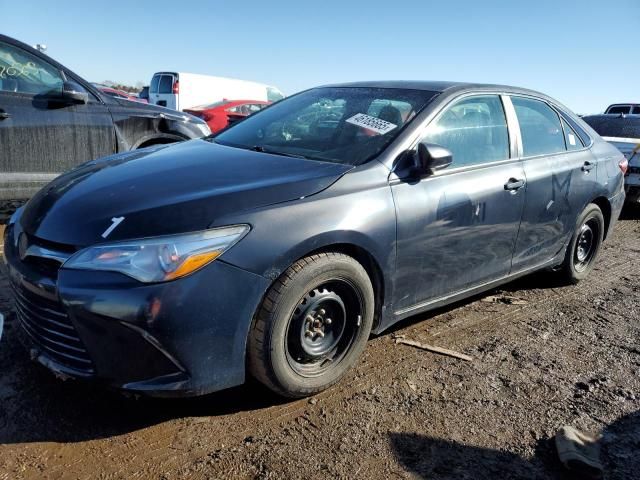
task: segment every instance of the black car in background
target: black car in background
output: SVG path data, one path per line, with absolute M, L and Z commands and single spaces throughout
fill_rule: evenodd
M 571 112 L 548 96 L 514 87 L 437 82 L 368 82 L 317 88 L 286 98 L 211 137 L 96 160 L 58 177 L 12 216 L 5 233 L 4 248 L 19 321 L 33 342 L 32 357 L 58 374 L 98 381 L 128 391 L 160 395 L 194 395 L 242 384 L 248 373 L 282 396 L 299 397 L 316 393 L 339 381 L 361 354 L 371 331 L 378 334 L 404 318 L 460 300 L 540 269 L 554 269 L 570 283 L 587 277 L 602 245 L 615 224 L 624 202 L 623 177 L 627 159 Z
M 210 132 L 205 122 L 190 115 L 160 107 L 118 99 L 102 93 L 88 82 L 47 56 L 27 45 L 6 36 L 0 35 L 0 201 L 12 199 L 26 199 L 59 174 L 83 162 L 119 152 L 205 136 Z

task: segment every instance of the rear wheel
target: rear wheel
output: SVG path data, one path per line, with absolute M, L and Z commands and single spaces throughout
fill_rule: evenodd
M 579 218 L 573 235 L 570 242 L 560 271 L 563 279 L 570 283 L 577 283 L 588 275 L 593 268 L 597 256 L 603 241 L 605 224 L 603 215 L 599 207 L 594 204 L 589 204 L 585 209 Z
M 343 254 L 330 252 L 317 254 L 301 259 L 293 265 L 276 281 L 267 294 L 254 322 L 248 341 L 248 367 L 251 374 L 262 383 L 279 394 L 290 397 L 303 397 L 323 390 L 338 382 L 355 363 L 365 347 L 373 323 L 374 297 L 371 282 L 364 268 L 353 258 Z

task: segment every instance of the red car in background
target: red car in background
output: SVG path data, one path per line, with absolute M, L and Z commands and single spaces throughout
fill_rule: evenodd
M 115 89 L 102 84 L 92 83 L 92 85 L 105 94 L 113 97 L 122 99 L 144 103 L 148 103 L 148 100 L 129 93 L 122 90 Z
M 260 110 L 271 103 L 271 102 L 254 100 L 223 100 L 212 104 L 195 107 L 191 109 L 184 109 L 185 112 L 203 119 L 208 125 L 213 134 L 238 121 Z

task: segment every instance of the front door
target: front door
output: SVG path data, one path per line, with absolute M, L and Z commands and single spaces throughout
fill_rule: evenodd
M 402 314 L 436 299 L 503 277 L 509 273 L 524 202 L 524 174 L 520 160 L 511 158 L 515 155 L 515 144 L 510 141 L 503 105 L 499 95 L 478 95 L 464 98 L 453 103 L 428 126 L 422 141 L 442 145 L 453 152 L 453 164 L 440 172 L 420 179 L 400 178 L 393 173 L 390 180 L 397 211 L 397 268 L 394 298 L 394 308 L 397 314 Z
M 2 151 L 0 158 L 0 175 L 11 179 L 13 192 L 0 192 L 4 197 L 25 198 L 32 193 L 32 186 L 83 162 L 114 153 L 115 149 L 115 132 L 111 116 L 106 106 L 90 94 L 90 100 L 88 104 L 74 105 L 60 102 L 60 95 L 65 77 L 63 72 L 42 58 L 16 45 L 0 41 L 0 144 Z

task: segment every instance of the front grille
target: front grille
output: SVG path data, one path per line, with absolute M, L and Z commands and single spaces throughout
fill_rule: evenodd
M 29 337 L 55 362 L 84 374 L 94 374 L 93 364 L 84 346 L 68 316 L 62 309 L 58 302 L 50 300 L 19 286 L 13 286 L 15 301 L 19 322 Z

